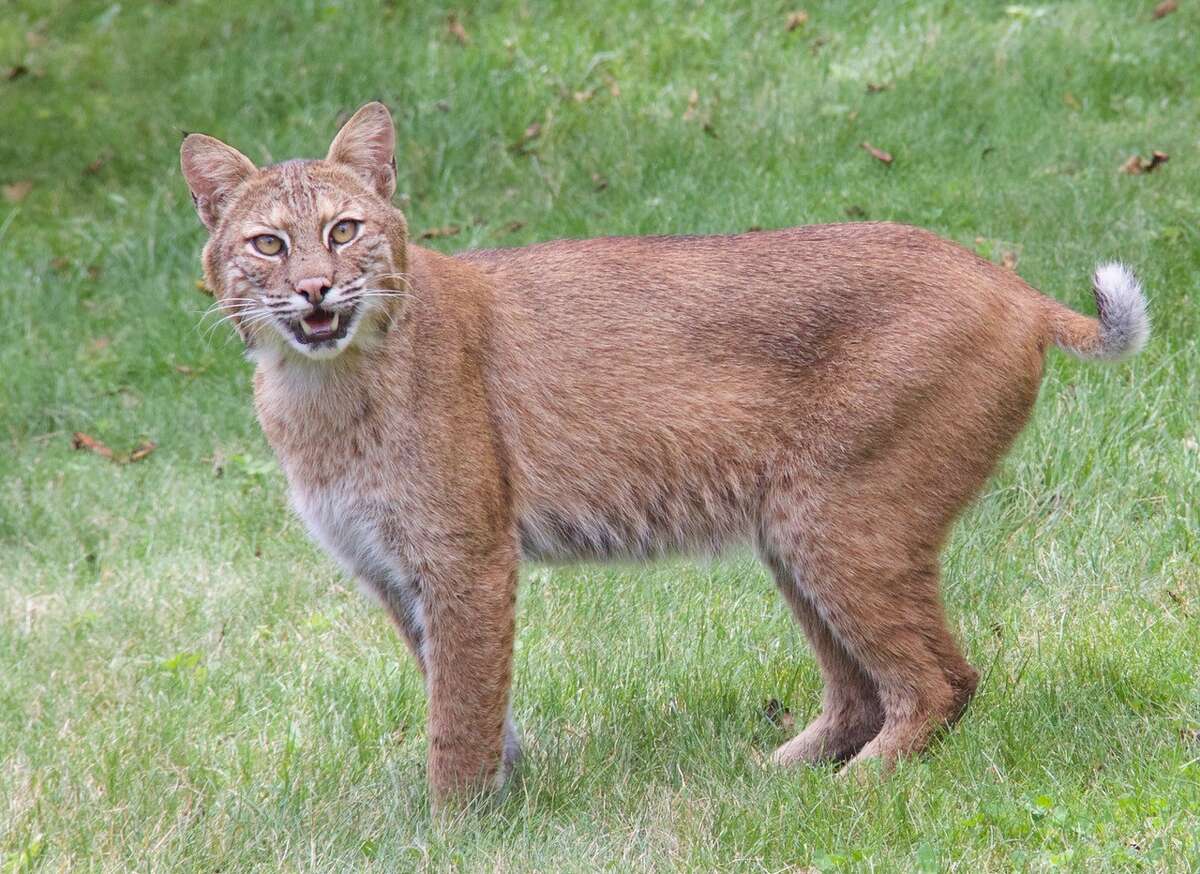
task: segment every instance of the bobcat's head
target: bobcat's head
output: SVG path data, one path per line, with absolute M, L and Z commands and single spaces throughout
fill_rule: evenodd
M 259 169 L 238 150 L 203 134 L 188 134 L 181 147 L 181 165 L 199 216 L 211 235 L 203 252 L 205 280 L 252 353 L 270 350 L 317 359 L 337 357 L 349 347 L 367 344 L 379 336 L 404 300 L 406 227 L 402 214 L 389 203 L 395 189 L 394 130 L 390 113 L 381 103 L 368 103 L 341 128 L 324 160 L 293 160 Z

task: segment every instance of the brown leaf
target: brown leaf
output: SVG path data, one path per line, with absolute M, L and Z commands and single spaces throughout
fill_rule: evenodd
M 447 29 L 449 33 L 460 45 L 465 46 L 469 44 L 471 39 L 457 14 L 452 12 L 447 16 Z
M 786 730 L 794 730 L 795 722 L 793 714 L 781 702 L 773 698 L 763 704 L 761 711 L 763 717 L 777 727 Z
M 601 174 L 594 171 L 591 175 L 594 191 L 599 192 L 605 190 L 608 186 L 609 182 L 607 178 Z
M 1189 604 L 1189 599 L 1185 596 L 1171 589 L 1167 589 L 1166 592 L 1169 597 L 1178 607 L 1181 613 L 1186 617 L 1191 617 L 1191 612 L 1188 608 Z
M 111 345 L 111 338 L 104 336 L 93 338 L 87 345 L 87 351 L 94 355 L 103 351 Z
M 692 89 L 689 94 L 688 98 L 687 107 L 682 117 L 684 121 L 692 121 L 696 116 L 699 103 L 699 95 L 697 89 Z
M 419 235 L 419 239 L 426 240 L 447 237 L 457 235 L 461 229 L 459 225 L 450 225 L 425 230 Z
M 1134 154 L 1128 160 L 1121 165 L 1120 172 L 1132 175 L 1139 175 L 1144 172 L 1144 159 L 1139 155 Z
M 188 365 L 180 364 L 174 365 L 174 369 L 179 373 L 186 376 L 196 376 L 200 371 Z
M 141 441 L 133 450 L 132 450 L 127 459 L 123 459 L 123 463 L 135 463 L 144 459 L 156 449 L 157 445 L 152 441 Z
M 158 446 L 152 441 L 141 441 L 129 454 L 120 454 L 116 453 L 104 443 L 82 432 L 74 432 L 72 440 L 73 447 L 78 450 L 86 450 L 118 464 L 127 464 L 141 461 L 154 451 Z
M 583 90 L 573 92 L 573 100 L 578 103 L 584 103 L 591 100 L 595 93 L 596 89 L 594 87 Z
M 108 446 L 92 437 L 82 432 L 74 432 L 72 440 L 73 447 L 77 450 L 86 450 L 110 460 L 114 460 L 114 453 Z
M 1077 111 L 1081 109 L 1082 105 L 1078 99 L 1073 93 L 1068 91 L 1063 94 L 1063 103 L 1070 108 Z
M 88 175 L 93 175 L 99 172 L 108 162 L 112 156 L 110 152 L 103 152 L 86 165 L 83 172 Z
M 1159 20 L 1175 12 L 1178 8 L 1178 4 L 1177 0 L 1164 0 L 1160 3 L 1153 10 L 1152 16 L 1154 20 Z
M 867 93 L 875 94 L 890 90 L 894 87 L 892 82 L 874 83 L 868 82 L 867 87 Z
M 886 165 L 891 165 L 893 161 L 893 157 L 889 152 L 879 149 L 867 142 L 860 143 L 860 146 L 875 158 Z
M 5 199 L 11 203 L 20 203 L 26 198 L 33 188 L 33 183 L 29 180 L 21 180 L 3 186 L 3 195 Z
M 608 87 L 610 95 L 615 98 L 620 97 L 621 95 L 621 89 L 616 79 L 610 76 L 606 76 L 606 83 Z
M 520 220 L 514 220 L 505 224 L 502 229 L 505 234 L 509 234 L 514 233 L 522 229 L 526 223 Z
M 5 79 L 9 81 L 15 80 L 31 72 L 25 64 L 18 64 L 8 68 L 5 72 Z
M 1120 172 L 1132 175 L 1140 175 L 1153 172 L 1169 160 L 1169 154 L 1155 149 L 1148 161 L 1136 153 L 1120 166 Z
M 520 137 L 509 146 L 509 150 L 524 154 L 529 144 L 541 136 L 542 130 L 542 126 L 540 122 L 533 122 L 525 129 Z
M 69 268 L 71 263 L 69 259 L 64 256 L 57 256 L 50 261 L 50 268 L 59 273 L 65 272 Z
M 1007 269 L 1015 271 L 1018 263 L 1019 257 L 1017 252 L 1010 250 L 1005 250 L 1002 255 L 1001 260 L 1001 265 Z
M 196 290 L 203 294 L 210 296 L 215 296 L 213 291 L 209 288 L 208 288 L 203 279 L 196 279 L 195 286 Z
M 868 216 L 866 210 L 862 207 L 855 204 L 851 204 L 844 209 L 844 212 L 847 217 L 854 219 L 864 219 Z
M 89 280 L 93 282 L 97 281 L 102 276 L 102 268 L 97 264 L 91 264 L 86 269 L 86 275 Z
M 798 10 L 789 14 L 786 19 L 785 25 L 787 32 L 792 32 L 807 23 L 809 16 L 807 12 L 803 10 Z

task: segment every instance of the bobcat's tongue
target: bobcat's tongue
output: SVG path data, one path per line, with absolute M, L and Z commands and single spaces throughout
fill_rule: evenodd
M 303 318 L 300 323 L 306 336 L 333 334 L 337 331 L 339 318 L 338 314 L 318 309 Z

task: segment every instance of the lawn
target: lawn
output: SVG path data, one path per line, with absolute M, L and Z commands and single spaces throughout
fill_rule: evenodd
M 1200 7 L 1192 2 L 1157 20 L 1151 3 L 810 2 L 804 21 L 789 3 L 611 1 L 600 6 L 519 0 L 448 9 L 420 3 L 8 0 L 0 24 L 0 866 L 0 870 L 411 871 L 827 871 L 1196 870 L 1200 865 L 1200 219 Z M 259 162 L 323 154 L 342 114 L 373 97 L 389 103 L 398 125 L 399 202 L 427 245 L 446 251 L 589 235 L 733 231 L 862 218 L 918 223 L 1010 265 L 1039 289 L 1091 312 L 1088 272 L 1099 259 L 1122 258 L 1139 270 L 1151 302 L 1156 336 L 1140 358 L 1119 366 L 1084 365 L 1052 351 L 1036 416 L 984 495 L 959 526 L 945 556 L 947 609 L 984 681 L 957 730 L 888 779 L 838 780 L 831 769 L 771 770 L 764 757 L 818 709 L 818 670 L 766 574 L 748 555 L 643 566 L 526 567 L 522 578 L 514 705 L 528 753 L 513 790 L 488 812 L 445 823 L 428 815 L 421 682 L 389 624 L 303 535 L 249 403 L 250 366 L 197 287 L 202 231 L 177 168 L 180 129 L 222 136 Z M 72 448 L 79 431 L 123 454 L 149 440 L 158 448 L 133 464 Z M 1130 156 L 1159 149 L 1171 159 L 1149 174 L 1119 172 Z M 891 153 L 889 166 L 860 145 Z

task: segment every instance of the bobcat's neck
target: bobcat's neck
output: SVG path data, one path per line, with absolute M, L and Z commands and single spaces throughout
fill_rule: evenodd
M 356 343 L 335 358 L 315 361 L 287 354 L 260 358 L 255 376 L 255 401 L 260 423 L 294 487 L 322 487 L 343 478 L 349 483 L 396 476 L 397 458 L 405 458 L 404 467 L 436 468 L 452 443 L 464 452 L 492 445 L 483 378 L 487 354 L 484 337 L 489 291 L 486 279 L 475 268 L 442 255 L 410 247 L 408 294 L 389 319 L 384 319 L 368 342 Z
M 397 325 L 368 348 L 354 348 L 331 360 L 307 360 L 294 356 L 275 356 L 259 360 L 254 379 L 255 406 L 262 428 L 293 484 L 304 478 L 317 484 L 341 476 L 349 466 L 362 466 L 370 452 L 381 443 L 380 434 L 395 430 L 399 396 L 405 394 L 411 371 L 411 346 L 401 334 L 405 326 Z

